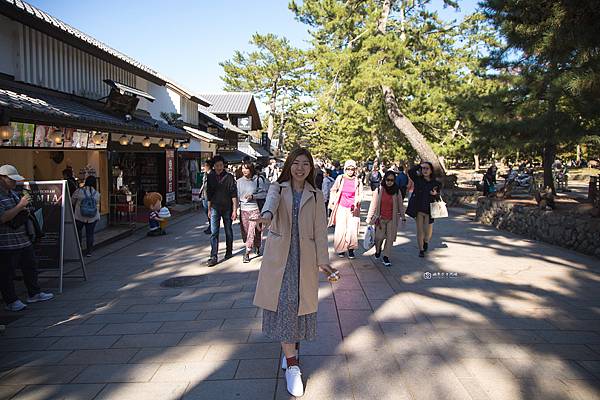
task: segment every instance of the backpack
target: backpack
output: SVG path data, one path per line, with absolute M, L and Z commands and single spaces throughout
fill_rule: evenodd
M 95 197 L 90 190 L 88 194 L 84 188 L 82 190 L 84 194 L 84 198 L 80 204 L 80 212 L 83 217 L 90 218 L 94 218 L 97 213 L 97 203 Z

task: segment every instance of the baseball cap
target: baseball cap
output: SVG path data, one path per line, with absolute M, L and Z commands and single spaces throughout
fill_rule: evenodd
M 14 166 L 10 165 L 6 164 L 8 165 L 2 165 L 0 168 L 0 175 L 2 175 L 6 176 L 11 179 L 17 181 L 22 181 L 26 179 L 23 176 L 19 175 L 18 171 Z

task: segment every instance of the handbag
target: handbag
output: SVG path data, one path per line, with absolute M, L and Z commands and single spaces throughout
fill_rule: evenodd
M 372 248 L 375 244 L 375 230 L 374 226 L 370 225 L 369 225 L 365 231 L 364 233 L 363 240 L 363 248 L 367 251 Z
M 33 214 L 29 214 L 28 219 L 26 223 L 26 230 L 28 235 L 33 243 L 38 243 L 45 235 L 44 231 L 42 230 L 40 225 L 37 219 Z
M 447 209 L 446 204 L 440 197 L 440 201 L 435 201 L 430 203 L 430 210 L 431 218 L 435 219 L 438 218 L 444 218 L 448 217 L 448 213 Z

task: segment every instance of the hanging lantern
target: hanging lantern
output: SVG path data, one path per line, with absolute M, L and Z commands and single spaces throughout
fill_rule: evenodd
M 173 143 L 173 147 L 176 149 L 178 149 L 181 145 L 182 144 L 178 141 L 174 141 Z
M 129 141 L 129 140 L 126 135 L 122 135 L 119 139 L 119 143 L 124 146 L 128 145 Z
M 142 145 L 145 147 L 150 147 L 151 143 L 151 141 L 149 137 L 147 135 L 142 141 Z
M 0 139 L 3 141 L 7 141 L 13 137 L 13 130 L 11 126 L 9 125 L 3 125 L 1 126 L 0 127 Z
M 103 140 L 102 134 L 96 133 L 92 136 L 92 140 L 95 145 L 99 145 L 102 144 Z
M 57 129 L 53 131 L 50 136 L 51 140 L 55 142 L 54 143 L 58 145 L 62 143 L 63 138 L 62 136 L 62 132 L 59 130 Z
M 164 148 L 166 145 L 166 141 L 165 143 L 164 139 L 161 138 L 158 143 L 158 146 L 162 148 Z
M 190 143 L 186 141 L 187 142 L 183 142 L 182 145 L 182 146 L 184 149 L 188 149 L 190 144 Z

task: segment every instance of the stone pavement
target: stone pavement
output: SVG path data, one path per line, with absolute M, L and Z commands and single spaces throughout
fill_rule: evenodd
M 319 296 L 318 341 L 301 344 L 301 363 L 306 384 L 305 399 L 524 400 L 600 399 L 600 278 L 598 260 L 542 243 L 533 242 L 471 222 L 458 208 L 449 219 L 435 222 L 433 248 L 425 259 L 418 259 L 412 220 L 402 227 L 392 256 L 393 268 L 387 269 L 370 257 L 373 250 L 352 260 L 331 258 L 343 277 L 332 285 L 322 278 Z M 88 266 L 89 282 L 66 281 L 64 293 L 51 302 L 31 305 L 0 339 L 0 399 L 289 399 L 279 367 L 280 346 L 261 335 L 261 312 L 251 304 L 260 260 L 242 265 L 240 255 L 211 269 L 203 265 L 209 250 L 208 237 L 203 234 L 202 216 L 197 212 L 172 225 L 166 237 L 145 238 L 138 234 L 98 251 Z M 159 284 L 170 277 L 201 274 L 206 279 L 190 288 L 164 288 Z

